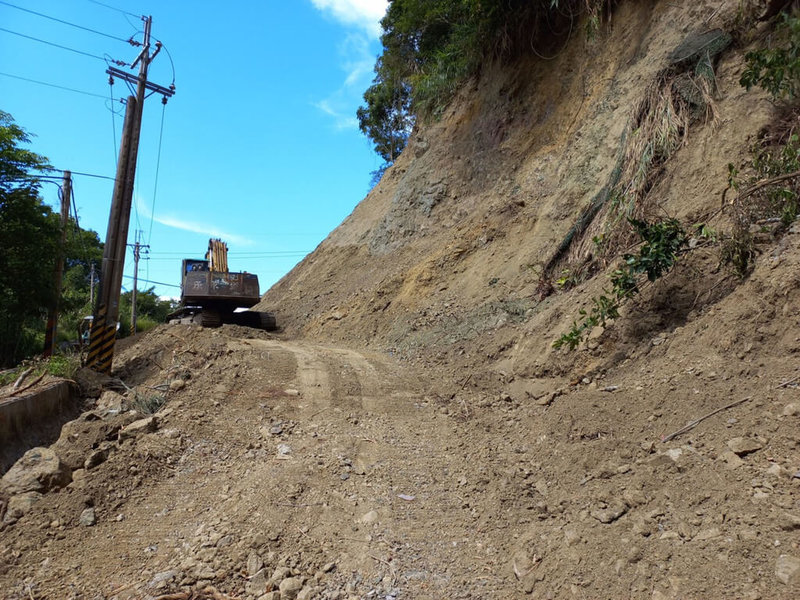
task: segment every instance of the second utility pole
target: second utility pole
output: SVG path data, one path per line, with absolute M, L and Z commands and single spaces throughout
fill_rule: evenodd
M 138 283 L 138 267 L 142 249 L 144 249 L 145 253 L 149 250 L 149 245 L 144 245 L 139 242 L 139 234 L 144 233 L 140 231 L 137 234 L 137 239 L 133 245 L 134 263 L 133 286 L 131 297 L 131 334 L 133 335 L 137 333 L 137 305 Z

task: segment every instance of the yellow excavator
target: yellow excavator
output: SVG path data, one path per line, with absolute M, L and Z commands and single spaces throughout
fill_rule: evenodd
M 230 272 L 228 268 L 227 255 L 228 247 L 222 240 L 211 238 L 209 242 L 208 251 L 204 259 L 183 259 L 182 264 L 181 289 L 181 306 L 167 317 L 167 322 L 198 323 L 205 327 L 217 327 L 223 324 L 235 324 L 272 331 L 277 329 L 276 319 L 273 313 L 247 310 L 259 302 L 260 298 L 258 279 L 257 275 L 245 272 Z

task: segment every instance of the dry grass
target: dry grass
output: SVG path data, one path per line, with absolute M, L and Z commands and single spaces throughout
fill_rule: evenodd
M 678 75 L 666 69 L 651 84 L 632 115 L 623 151 L 623 163 L 618 183 L 612 189 L 607 202 L 599 212 L 578 243 L 574 245 L 568 257 L 569 264 L 586 264 L 588 257 L 605 261 L 611 259 L 635 241 L 636 237 L 626 223 L 629 218 L 643 219 L 652 218 L 656 209 L 655 194 L 650 194 L 661 177 L 663 164 L 687 141 L 691 123 L 696 120 L 715 123 L 717 116 L 714 99 L 715 80 L 704 73 Z

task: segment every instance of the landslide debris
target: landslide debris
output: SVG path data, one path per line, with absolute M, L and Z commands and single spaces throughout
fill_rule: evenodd
M 720 267 L 717 249 L 701 240 L 670 276 L 652 284 L 608 328 L 595 330 L 578 352 L 554 351 L 552 342 L 603 287 L 606 265 L 582 274 L 566 289 L 547 289 L 540 268 L 606 184 L 620 157 L 620 139 L 649 89 L 691 31 L 724 28 L 735 8 L 701 0 L 692 4 L 620 2 L 600 41 L 574 37 L 552 61 L 527 60 L 489 70 L 433 126 L 414 132 L 408 148 L 375 189 L 324 243 L 264 297 L 287 328 L 281 336 L 235 327 L 161 326 L 118 354 L 113 375 L 126 386 L 100 395 L 92 410 L 66 426 L 52 450 L 72 477 L 49 490 L 11 495 L 0 531 L 0 589 L 10 600 L 38 597 L 308 599 L 494 598 L 796 598 L 800 592 L 800 366 L 800 227 L 760 238 L 753 271 L 744 279 Z M 714 71 L 716 120 L 695 120 L 645 190 L 652 207 L 691 223 L 728 218 L 719 208 L 730 162 L 744 162 L 749 142 L 777 113 L 767 98 L 739 87 L 741 51 L 721 50 Z M 590 261 L 578 245 L 567 254 L 566 269 Z

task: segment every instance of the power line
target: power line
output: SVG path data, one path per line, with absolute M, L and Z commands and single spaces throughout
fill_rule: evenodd
M 138 278 L 138 281 L 149 283 L 156 285 L 160 285 L 168 287 L 177 288 L 179 289 L 182 286 L 178 285 L 161 282 L 154 281 L 146 279 Z M 134 279 L 133 276 L 127 275 L 123 275 L 127 279 Z
M 170 53 L 166 46 L 159 40 L 158 40 L 161 45 L 161 46 L 166 53 L 171 65 L 172 73 L 172 83 L 174 86 L 176 77 L 174 63 Z
M 113 177 L 83 172 L 79 172 L 71 170 L 72 175 L 77 175 L 108 180 L 115 181 L 117 180 Z M 57 171 L 62 172 L 66 170 L 60 169 L 56 167 L 48 166 L 43 168 L 50 171 Z
M 82 176 L 88 177 L 108 180 L 113 181 L 117 181 L 114 177 L 102 175 L 80 172 L 72 171 L 72 174 Z
M 96 0 L 87 0 L 87 1 L 121 13 L 130 16 L 139 18 L 141 16 L 136 14 L 107 4 Z
M 89 265 L 89 257 L 84 238 L 81 234 L 81 228 L 80 228 L 78 212 L 77 207 L 74 190 L 74 182 L 71 182 L 71 187 L 72 191 L 71 198 L 75 221 L 75 225 L 77 229 L 79 237 L 83 252 L 84 261 Z
M 0 72 L 0 76 L 3 76 L 46 86 L 64 90 L 89 96 L 100 98 L 107 100 L 109 99 L 107 96 L 63 86 L 41 81 L 19 76 L 3 72 Z
M 158 182 L 160 167 L 160 163 L 164 125 L 166 102 L 164 97 L 162 104 L 162 112 L 157 157 L 157 162 L 155 176 L 153 196 L 151 210 L 151 220 L 148 235 L 148 245 L 150 244 L 154 220 L 156 199 L 158 186 Z M 173 78 L 173 84 L 174 82 L 174 76 Z
M 260 258 L 264 257 L 288 255 L 308 254 L 310 252 L 298 250 L 286 250 L 284 251 L 267 251 L 250 253 L 234 252 L 228 252 L 228 255 L 232 256 L 236 256 L 244 258 Z M 158 255 L 187 256 L 196 252 L 192 251 L 187 252 L 183 251 L 162 251 L 160 252 L 151 252 L 151 254 Z
M 113 108 L 114 101 L 113 96 L 113 78 L 109 77 L 109 91 L 111 99 L 111 104 L 109 108 L 111 113 L 112 123 L 112 130 L 114 147 L 114 151 L 115 167 L 118 162 L 118 155 L 116 133 L 116 114 Z
M 131 45 L 142 45 L 132 39 L 125 39 L 77 24 L 73 23 L 54 17 L 25 8 L 12 4 L 3 0 L 0 0 L 0 4 L 4 5 L 38 16 L 76 28 L 119 41 L 127 43 L 131 43 Z
M 58 44 L 45 40 L 0 27 L 0 31 L 12 34 L 24 38 L 69 51 L 78 54 L 97 59 L 107 63 L 107 59 L 104 57 Z M 127 66 L 127 64 L 121 61 L 113 60 L 111 61 L 121 66 Z

